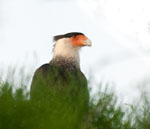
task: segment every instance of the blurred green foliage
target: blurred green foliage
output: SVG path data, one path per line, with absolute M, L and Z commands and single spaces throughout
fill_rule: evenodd
M 0 129 L 150 129 L 150 101 L 149 97 L 150 97 L 148 93 L 141 93 L 141 99 L 137 104 L 131 105 L 131 111 L 127 114 L 123 109 L 124 107 L 118 103 L 118 100 L 114 92 L 113 92 L 107 88 L 103 91 L 99 91 L 98 96 L 99 98 L 96 103 L 94 99 L 91 100 L 89 106 L 87 106 L 88 112 L 81 114 L 83 115 L 81 119 L 78 117 L 78 113 L 81 110 L 75 110 L 70 106 L 74 104 L 73 100 L 72 102 L 64 101 L 63 98 L 57 95 L 57 97 L 50 98 L 47 93 L 43 94 L 43 98 L 38 100 L 30 99 L 30 94 L 26 91 L 26 87 L 18 88 L 13 92 L 13 85 L 6 82 L 1 82 L 0 85 Z

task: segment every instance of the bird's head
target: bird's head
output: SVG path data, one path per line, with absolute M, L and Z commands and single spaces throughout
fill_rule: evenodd
M 61 39 L 65 39 L 63 40 L 69 39 L 67 40 L 71 42 L 68 42 L 73 46 L 71 47 L 76 47 L 91 46 L 92 45 L 90 40 L 82 33 L 76 32 L 72 32 L 70 33 L 66 33 L 68 34 L 54 36 L 54 41 L 56 41 L 56 42 Z
M 68 34 L 54 36 L 54 41 L 56 41 L 56 42 L 60 40 L 60 39 L 63 40 L 68 40 L 68 44 L 69 42 L 71 46 L 75 48 L 76 47 L 80 48 L 79 47 L 87 46 L 91 46 L 91 41 L 82 33 L 76 32 L 72 32 L 70 33 L 66 33 Z
M 81 47 L 86 46 L 91 46 L 91 41 L 82 33 L 76 32 L 72 32 L 70 33 L 69 33 L 61 35 L 54 36 L 54 39 L 55 43 L 53 51 L 54 53 L 53 59 L 55 60 L 61 57 L 61 58 L 66 60 L 69 61 L 67 60 L 71 61 L 70 60 L 75 62 L 79 65 L 80 60 L 79 57 L 79 52 L 78 52 Z

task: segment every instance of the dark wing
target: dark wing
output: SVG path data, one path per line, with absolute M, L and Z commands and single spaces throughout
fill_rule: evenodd
M 87 101 L 89 98 L 89 94 L 87 85 L 87 81 L 84 75 L 79 69 L 73 70 L 73 71 L 59 66 L 55 66 L 50 64 L 44 64 L 36 70 L 35 74 L 34 74 L 31 86 L 31 98 L 37 97 L 40 98 L 44 95 L 42 94 L 48 93 L 49 95 L 54 94 L 63 94 L 71 96 L 76 98 L 80 96 L 81 94 L 86 97 Z

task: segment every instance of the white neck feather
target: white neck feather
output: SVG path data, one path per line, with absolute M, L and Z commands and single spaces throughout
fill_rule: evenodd
M 72 44 L 69 38 L 61 38 L 63 39 L 59 39 L 55 44 L 54 50 L 53 53 L 54 51 L 53 59 L 55 59 L 57 57 L 62 57 L 66 59 L 74 61 L 78 66 L 79 68 L 80 66 L 79 49 L 81 48 L 72 46 Z

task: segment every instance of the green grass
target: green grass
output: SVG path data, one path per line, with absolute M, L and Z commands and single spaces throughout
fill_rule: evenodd
M 91 100 L 89 106 L 86 108 L 89 110 L 83 113 L 82 120 L 78 117 L 78 112 L 81 110 L 75 110 L 70 106 L 75 102 L 65 101 L 60 97 L 56 96 L 52 98 L 52 96 L 48 96 L 48 94 L 42 94 L 44 99 L 34 100 L 30 99 L 30 93 L 26 90 L 26 86 L 21 86 L 21 88 L 17 88 L 15 91 L 13 90 L 14 84 L 0 81 L 0 129 L 150 129 L 150 97 L 148 93 L 141 93 L 141 99 L 137 103 L 129 106 L 130 109 L 130 113 L 126 113 L 124 106 L 126 106 L 118 102 L 118 98 L 112 90 L 107 87 L 104 91 L 99 91 L 98 96 L 99 99 L 95 102 L 94 98 Z

